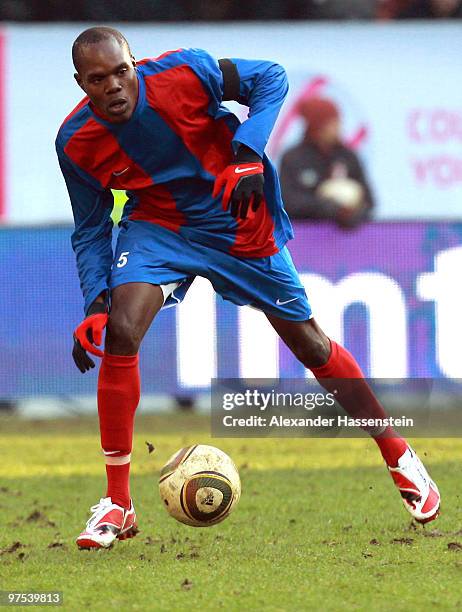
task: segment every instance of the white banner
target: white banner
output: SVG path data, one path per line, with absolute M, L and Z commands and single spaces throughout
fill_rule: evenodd
M 290 95 L 284 106 L 269 148 L 275 159 L 300 137 L 301 125 L 293 111 L 294 102 L 301 96 L 316 92 L 332 97 L 339 105 L 343 113 L 345 139 L 355 146 L 365 163 L 377 201 L 376 218 L 459 218 L 462 210 L 462 88 L 460 82 L 462 59 L 460 48 L 461 24 L 328 24 L 268 24 L 254 25 L 120 25 L 137 57 L 155 56 L 166 50 L 191 46 L 204 48 L 217 57 L 240 57 L 273 59 L 287 68 L 291 89 Z M 74 81 L 71 54 L 71 44 L 85 24 L 68 26 L 11 26 L 6 29 L 6 151 L 7 221 L 14 223 L 64 222 L 72 219 L 70 205 L 54 152 L 54 140 L 61 122 L 83 96 Z

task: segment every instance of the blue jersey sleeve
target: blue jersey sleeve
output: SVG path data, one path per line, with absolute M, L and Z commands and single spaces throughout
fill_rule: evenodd
M 71 237 L 72 248 L 75 252 L 80 283 L 84 298 L 84 307 L 85 313 L 98 295 L 107 290 L 113 260 L 112 243 L 112 231 L 113 223 L 110 217 L 113 206 L 113 197 L 111 191 L 99 189 L 87 179 L 83 172 L 72 163 L 65 154 L 58 149 L 58 159 L 67 187 L 72 207 L 75 225 L 75 229 Z
M 237 69 L 239 76 L 239 97 L 238 102 L 249 107 L 248 119 L 239 126 L 233 139 L 233 147 L 236 152 L 240 144 L 246 145 L 262 157 L 266 146 L 280 110 L 288 91 L 288 81 L 284 68 L 278 64 L 270 61 L 238 59 L 231 58 Z M 190 49 L 192 67 L 200 77 L 211 98 L 210 112 L 214 115 L 223 99 L 223 75 L 216 60 L 204 51 L 197 49 Z
M 288 81 L 284 68 L 278 64 L 268 61 L 237 59 L 230 59 L 236 65 L 239 75 L 240 82 L 239 91 L 239 102 L 249 107 L 248 119 L 239 126 L 233 139 L 233 145 L 235 152 L 240 144 L 246 145 L 262 157 L 266 146 L 280 110 L 288 92 Z

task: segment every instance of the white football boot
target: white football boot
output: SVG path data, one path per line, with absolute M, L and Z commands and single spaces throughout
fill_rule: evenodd
M 430 477 L 426 469 L 412 448 L 408 446 L 408 448 L 400 458 L 397 467 L 387 467 L 393 479 L 395 484 L 400 492 L 403 503 L 405 507 L 415 520 L 422 524 L 433 520 L 438 517 L 440 506 L 440 495 L 437 487 L 435 483 Z
M 97 548 L 109 548 L 116 539 L 123 540 L 136 536 L 138 532 L 136 521 L 136 516 L 132 500 L 130 509 L 128 510 L 112 502 L 111 497 L 100 499 L 99 503 L 91 507 L 92 517 L 86 522 L 86 527 L 76 540 L 78 547 L 82 549 Z

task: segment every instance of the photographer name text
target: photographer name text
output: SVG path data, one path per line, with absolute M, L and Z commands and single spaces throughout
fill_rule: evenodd
M 291 428 L 310 428 L 355 427 L 370 428 L 375 427 L 379 428 L 390 427 L 414 427 L 414 419 L 403 416 L 399 417 L 375 418 L 355 418 L 347 416 L 321 417 L 323 416 L 309 417 L 284 417 L 280 415 L 275 415 L 270 418 L 253 415 L 246 417 L 234 417 L 231 415 L 224 415 L 222 421 L 224 427 L 251 428 L 264 428 L 268 427 Z

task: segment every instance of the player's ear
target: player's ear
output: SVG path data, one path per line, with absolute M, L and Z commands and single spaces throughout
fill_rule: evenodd
M 78 73 L 74 73 L 74 78 L 81 89 L 85 91 L 84 88 L 82 80 L 79 74 Z
M 136 61 L 135 57 L 131 54 L 131 59 L 133 67 L 136 67 Z

